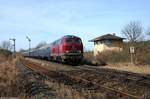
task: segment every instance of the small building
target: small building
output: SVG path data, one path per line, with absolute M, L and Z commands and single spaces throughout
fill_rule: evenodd
M 94 56 L 98 55 L 98 53 L 101 53 L 105 51 L 115 51 L 119 52 L 123 50 L 123 39 L 124 39 L 126 38 L 119 37 L 115 35 L 115 33 L 111 34 L 107 34 L 102 36 L 100 36 L 91 40 L 89 41 L 94 42 Z

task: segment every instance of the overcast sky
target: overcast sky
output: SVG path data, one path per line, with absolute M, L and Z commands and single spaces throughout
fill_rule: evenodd
M 9 38 L 16 38 L 16 46 L 18 51 L 20 48 L 27 49 L 28 47 L 28 43 L 26 39 L 26 35 L 30 37 L 32 41 L 32 47 L 35 47 L 40 41 L 45 41 L 49 43 L 65 35 L 72 34 L 81 37 L 86 48 L 91 50 L 93 47 L 93 43 L 88 42 L 88 40 L 92 39 L 98 36 L 109 33 L 115 33 L 119 36 L 122 36 L 121 31 L 124 25 L 128 23 L 132 20 L 140 20 L 143 25 L 146 29 L 150 24 L 150 0 L 0 0 L 0 42 L 2 41 L 9 40 Z

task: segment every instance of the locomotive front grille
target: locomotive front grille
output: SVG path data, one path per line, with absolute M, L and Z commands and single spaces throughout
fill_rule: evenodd
M 69 54 L 64 54 L 66 55 L 62 56 L 63 59 L 67 61 L 67 60 L 71 61 L 76 60 L 82 60 L 83 56 L 83 54 L 79 53 L 67 53 Z
M 77 51 L 66 51 L 66 53 L 81 53 L 81 51 L 79 50 L 75 50 Z

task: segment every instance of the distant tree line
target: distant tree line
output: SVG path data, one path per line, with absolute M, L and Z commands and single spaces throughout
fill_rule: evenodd
M 10 42 L 8 41 L 2 41 L 0 44 L 0 54 L 2 54 L 6 56 L 8 56 L 12 54 L 12 51 L 11 53 L 12 46 Z
M 2 41 L 0 44 L 0 49 L 3 49 L 11 51 L 12 47 L 12 44 L 8 41 Z

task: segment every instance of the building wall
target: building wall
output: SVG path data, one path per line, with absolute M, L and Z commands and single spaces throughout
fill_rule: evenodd
M 105 51 L 118 51 L 118 52 L 123 50 L 123 42 L 121 41 L 112 40 L 109 44 L 102 42 L 104 41 L 99 41 L 95 43 L 97 44 L 94 44 L 94 56 L 98 55 L 98 53 L 101 53 Z

